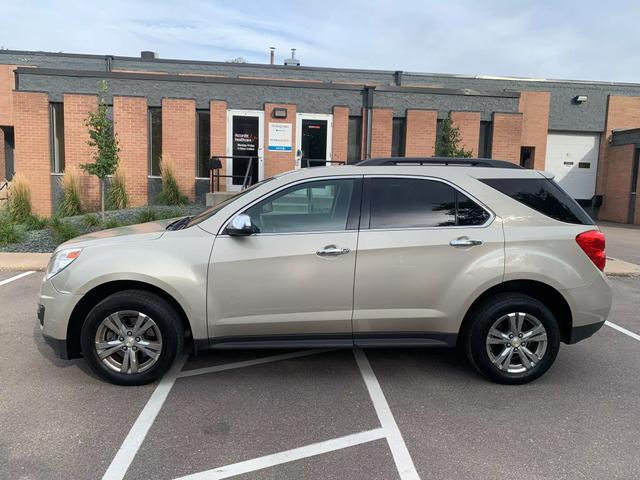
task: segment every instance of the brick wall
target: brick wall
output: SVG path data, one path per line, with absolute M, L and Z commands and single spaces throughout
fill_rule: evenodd
M 51 183 L 50 174 L 49 111 L 48 95 L 44 93 L 24 92 L 13 92 L 15 139 L 15 150 L 14 154 L 15 168 L 29 183 L 31 188 L 32 207 L 36 214 L 48 216 L 52 213 Z
M 79 181 L 81 192 L 81 197 L 84 208 L 97 211 L 100 207 L 100 183 L 97 177 L 89 174 L 79 167 L 83 164 L 93 162 L 94 149 L 88 145 L 89 136 L 86 124 L 88 113 L 97 109 L 97 95 L 65 94 L 63 98 L 64 117 L 65 173 L 73 173 Z
M 4 132 L 0 127 L 0 181 L 6 180 L 6 162 L 5 143 Z
M 210 156 L 227 156 L 227 101 L 213 100 L 210 103 Z M 222 167 L 219 174 L 226 175 L 226 159 L 221 159 Z M 226 182 L 224 178 L 220 180 L 220 190 L 226 191 Z
M 636 128 L 640 127 L 640 97 L 616 96 L 610 95 L 608 99 L 608 105 L 605 129 L 600 141 L 599 164 L 597 176 L 596 193 L 601 194 L 612 193 L 606 191 L 607 177 L 611 169 L 608 162 L 609 150 L 614 147 L 609 147 L 609 142 L 612 130 L 617 129 L 621 129 Z
M 124 174 L 131 207 L 142 206 L 148 203 L 148 113 L 147 100 L 143 97 L 124 97 L 114 96 L 113 100 L 114 116 L 114 128 L 119 144 L 120 151 L 119 156 L 120 161 L 119 167 Z
M 348 130 L 349 108 L 342 106 L 333 106 L 333 119 L 332 142 L 332 160 L 337 161 L 347 161 L 348 143 Z
M 522 146 L 535 147 L 534 154 L 534 169 L 544 170 L 545 166 L 550 100 L 550 92 L 522 91 L 519 102 L 519 111 L 523 114 L 522 137 Z
M 195 201 L 196 152 L 196 123 L 195 100 L 187 99 L 162 98 L 162 150 L 163 162 L 170 162 L 173 166 L 174 174 L 182 192 L 191 201 Z
M 428 110 L 408 109 L 406 112 L 406 125 L 405 154 L 407 157 L 416 156 L 433 156 L 435 151 L 437 120 L 437 110 Z
M 13 112 L 13 95 L 12 93 L 15 86 L 15 80 L 14 73 L 15 65 L 0 65 L 0 125 L 9 126 L 14 125 Z
M 295 160 L 296 130 L 295 126 L 296 118 L 296 106 L 289 104 L 278 104 L 266 103 L 264 107 L 264 178 L 270 177 L 276 174 L 295 169 Z M 277 123 L 288 123 L 292 125 L 292 149 L 290 152 L 276 151 L 268 151 L 269 124 L 272 122 Z M 285 108 L 287 111 L 287 119 L 280 118 L 276 119 L 272 118 L 272 113 L 275 108 Z
M 598 216 L 600 220 L 605 220 L 617 222 L 626 223 L 628 219 L 632 167 L 635 150 L 635 145 L 629 144 L 630 145 L 614 146 L 609 147 L 607 153 L 607 162 L 609 171 L 606 177 L 603 200 Z
M 393 120 L 393 110 L 391 109 L 374 108 L 372 115 L 372 128 L 371 151 L 371 157 L 388 157 L 391 155 Z
M 522 132 L 523 115 L 519 113 L 515 114 L 494 112 L 493 117 L 492 148 L 492 152 L 491 156 L 493 159 L 504 160 L 519 164 L 520 160 L 520 155 Z
M 451 111 L 451 117 L 453 125 L 459 129 L 461 140 L 458 147 L 471 152 L 473 157 L 477 156 L 479 143 L 480 121 L 481 117 L 480 112 L 467 112 Z

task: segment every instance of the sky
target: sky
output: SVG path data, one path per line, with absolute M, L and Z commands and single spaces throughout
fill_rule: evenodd
M 163 58 L 223 61 L 238 57 L 257 63 L 269 62 L 269 47 L 276 47 L 276 63 L 282 63 L 290 54 L 290 48 L 296 48 L 302 65 L 475 75 L 640 82 L 640 2 L 625 1 L 469 0 L 430 1 L 374 0 L 363 1 L 305 0 L 226 1 L 200 0 L 165 1 L 107 0 L 100 1 L 2 0 L 3 27 L 0 31 L 0 47 L 13 50 L 33 50 L 137 56 L 141 50 L 154 50 Z

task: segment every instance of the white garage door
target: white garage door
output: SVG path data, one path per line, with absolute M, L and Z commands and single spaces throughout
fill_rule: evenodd
M 555 174 L 555 179 L 573 198 L 587 200 L 592 198 L 595 192 L 600 134 L 584 133 L 567 133 L 553 132 L 548 134 L 545 170 Z

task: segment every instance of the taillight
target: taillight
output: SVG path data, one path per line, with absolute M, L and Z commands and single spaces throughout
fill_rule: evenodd
M 576 241 L 581 248 L 599 270 L 604 271 L 606 262 L 605 245 L 605 236 L 600 230 L 592 230 L 581 233 L 576 236 Z

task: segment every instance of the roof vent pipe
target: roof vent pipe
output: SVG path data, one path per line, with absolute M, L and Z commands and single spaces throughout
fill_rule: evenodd
M 300 66 L 300 62 L 299 60 L 295 58 L 295 54 L 296 50 L 297 49 L 293 48 L 291 50 L 291 58 L 285 60 L 284 65 L 287 66 Z
M 270 47 L 270 65 L 274 65 L 275 63 L 275 47 Z

